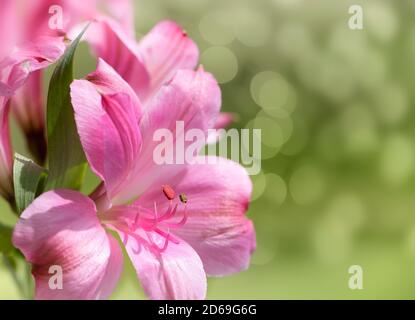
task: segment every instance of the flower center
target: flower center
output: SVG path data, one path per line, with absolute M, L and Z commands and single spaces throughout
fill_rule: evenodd
M 134 253 L 139 253 L 142 244 L 146 244 L 155 252 L 160 253 L 166 250 L 170 241 L 178 245 L 179 241 L 170 231 L 173 229 L 177 229 L 183 226 L 187 220 L 187 198 L 185 194 L 180 194 L 177 200 L 175 192 L 171 186 L 167 185 L 162 185 L 162 191 L 167 200 L 168 207 L 160 214 L 157 203 L 153 202 L 153 208 L 149 209 L 136 204 L 132 205 L 115 207 L 101 220 L 103 224 L 110 227 L 114 227 L 123 233 L 123 238 L 122 240 L 125 246 L 131 238 L 135 240 L 137 244 L 137 248 Z M 179 204 L 184 206 L 182 215 L 178 213 Z M 163 202 L 163 207 L 167 204 Z

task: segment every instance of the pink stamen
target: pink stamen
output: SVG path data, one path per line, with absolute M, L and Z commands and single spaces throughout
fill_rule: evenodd
M 138 211 L 137 214 L 136 213 L 133 225 L 134 230 L 136 230 L 138 228 L 139 224 L 139 219 L 140 215 Z
M 169 205 L 169 209 L 171 210 L 167 210 L 165 214 L 161 217 L 160 218 L 158 222 L 164 221 L 169 219 L 173 217 L 176 213 L 178 206 L 178 204 L 176 204 L 173 209 L 172 211 Z
M 172 228 L 178 228 L 184 225 L 187 221 L 187 206 L 185 206 L 185 207 L 182 219 L 179 222 L 175 223 L 167 223 L 168 226 Z
M 175 192 L 170 186 L 166 185 L 161 188 L 169 203 L 168 208 L 160 217 L 156 202 L 153 203 L 153 211 L 138 205 L 133 205 L 129 207 L 134 215 L 123 216 L 125 221 L 121 222 L 118 219 L 118 222 L 114 227 L 123 232 L 123 242 L 126 246 L 130 235 L 136 242 L 138 247 L 132 249 L 135 254 L 138 254 L 141 250 L 141 246 L 145 243 L 149 244 L 152 249 L 160 253 L 165 251 L 168 247 L 169 242 L 173 242 L 175 244 L 179 244 L 179 240 L 170 233 L 170 228 L 179 228 L 186 224 L 188 218 L 187 207 L 187 197 L 182 193 L 174 205 Z M 177 214 L 178 207 L 180 203 L 184 204 L 184 210 L 182 218 L 177 222 L 171 222 L 170 219 L 174 218 Z M 139 228 L 144 231 L 147 238 L 147 240 L 137 234 L 136 231 Z M 161 246 L 154 241 L 154 236 L 157 235 L 163 242 Z

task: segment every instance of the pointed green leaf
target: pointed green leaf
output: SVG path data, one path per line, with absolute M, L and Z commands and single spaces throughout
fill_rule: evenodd
M 15 157 L 13 171 L 13 177 L 15 196 L 17 212 L 21 214 L 24 209 L 33 201 L 36 196 L 40 186 L 42 186 L 42 180 L 44 180 L 47 175 L 46 170 L 35 163 L 33 161 L 18 154 L 15 154 Z
M 77 131 L 74 116 L 73 110 L 70 99 L 70 85 L 73 80 L 73 65 L 74 55 L 78 44 L 86 28 L 85 28 L 71 44 L 68 48 L 56 67 L 50 81 L 47 102 L 47 124 L 49 176 L 46 185 L 47 190 L 58 188 L 80 189 L 86 168 L 86 160 Z

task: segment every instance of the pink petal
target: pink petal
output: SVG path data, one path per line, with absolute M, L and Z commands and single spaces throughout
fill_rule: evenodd
M 93 23 L 88 31 L 87 35 L 88 41 L 91 45 L 96 55 L 104 60 L 115 69 L 115 70 L 134 90 L 141 97 L 142 92 L 147 92 L 149 84 L 149 76 L 147 70 L 143 64 L 137 50 L 137 45 L 133 39 L 128 36 L 119 24 L 108 18 L 100 18 L 97 22 Z
M 123 267 L 123 254 L 120 246 L 118 242 L 111 234 L 107 234 L 109 242 L 111 255 L 110 255 L 104 276 L 103 277 L 100 285 L 97 289 L 96 295 L 97 293 L 96 299 L 105 299 L 109 297 L 113 291 L 117 284 L 119 280 L 122 273 Z
M 62 35 L 70 30 L 75 25 L 85 20 L 91 20 L 97 12 L 97 8 L 99 0 L 52 0 L 30 1 L 26 0 L 23 4 L 25 6 L 20 6 L 25 10 L 20 10 L 19 16 L 24 22 L 21 26 L 24 39 L 28 39 L 42 35 Z M 62 7 L 62 29 L 54 29 L 50 28 L 49 23 L 52 17 L 52 13 L 48 12 L 52 5 Z M 57 12 L 53 12 L 55 18 Z
M 17 26 L 16 17 L 16 4 L 14 0 L 2 0 L 0 3 L 0 37 L 1 41 L 0 48 L 0 61 L 9 54 L 11 50 L 14 45 L 17 37 L 15 30 Z
M 114 287 L 120 275 L 122 262 L 120 248 L 116 246 L 114 239 L 109 237 L 98 219 L 94 203 L 88 198 L 78 192 L 67 190 L 59 190 L 45 193 L 36 199 L 23 213 L 15 228 L 13 239 L 14 246 L 21 250 L 28 262 L 32 263 L 32 272 L 36 282 L 36 299 L 89 299 L 106 298 Z M 62 270 L 62 289 L 54 289 L 50 287 L 51 275 L 50 266 L 60 266 Z
M 106 0 L 106 4 L 109 10 L 109 11 L 116 20 L 119 21 L 125 31 L 129 36 L 134 37 L 135 33 L 134 18 L 134 11 L 133 0 Z
M 28 134 L 34 133 L 43 132 L 45 125 L 45 117 L 44 108 L 45 102 L 43 98 L 42 83 L 42 72 L 38 70 L 29 75 L 25 84 L 19 89 L 16 92 L 12 99 L 12 109 L 17 121 L 22 129 Z
M 166 180 L 165 184 L 170 184 L 177 194 L 183 193 L 188 197 L 187 210 L 188 218 L 184 226 L 170 231 L 189 243 L 201 257 L 207 274 L 213 276 L 221 276 L 231 274 L 248 268 L 251 254 L 255 248 L 255 232 L 251 221 L 246 218 L 245 213 L 249 205 L 252 188 L 251 182 L 244 168 L 228 159 L 209 157 L 200 159 L 205 159 L 206 164 L 188 165 L 185 175 L 175 180 Z M 159 188 L 155 188 L 141 196 L 137 203 L 150 209 L 155 201 L 161 213 L 165 210 L 167 203 Z M 184 205 L 180 204 L 177 214 L 179 220 L 183 215 Z M 209 160 L 213 164 L 207 164 Z
M 194 69 L 198 63 L 199 53 L 196 44 L 189 38 L 184 30 L 173 21 L 164 21 L 157 24 L 139 43 L 138 50 L 147 69 L 149 73 L 151 82 L 148 91 L 144 96 L 147 98 L 155 94 L 162 84 L 171 79 L 177 70 L 184 69 Z
M 214 129 L 219 129 L 214 131 L 209 134 L 207 142 L 209 144 L 213 144 L 217 143 L 220 139 L 221 137 L 221 133 L 220 129 L 225 129 L 227 127 L 234 121 L 235 121 L 235 114 L 231 113 L 229 113 L 221 112 L 218 117 L 214 127 Z
M 40 37 L 32 41 L 27 42 L 6 58 L 0 61 L 0 96 L 7 98 L 12 98 L 12 109 L 17 117 L 18 122 L 24 131 L 28 140 L 28 145 L 30 150 L 41 163 L 44 159 L 45 152 L 44 131 L 44 118 L 42 93 L 42 77 L 41 70 L 53 63 L 62 55 L 65 49 L 65 44 L 62 37 Z
M 184 70 L 178 71 L 174 78 L 162 88 L 146 108 L 140 123 L 143 145 L 134 170 L 131 174 L 129 180 L 125 183 L 125 187 L 113 202 L 120 204 L 137 197 L 150 187 L 154 185 L 161 186 L 167 180 L 179 174 L 186 159 L 174 158 L 174 164 L 161 164 L 156 162 L 154 158 L 154 151 L 161 142 L 154 139 L 154 134 L 160 129 L 167 130 L 171 133 L 173 138 L 171 150 L 183 154 L 192 141 L 181 142 L 188 131 L 192 129 L 200 129 L 202 133 L 213 127 L 220 109 L 221 99 L 220 89 L 212 75 L 200 69 L 198 71 Z M 183 123 L 184 130 L 176 130 L 176 121 Z M 200 149 L 206 141 L 201 141 Z
M 58 60 L 66 49 L 65 41 L 63 37 L 51 36 L 40 36 L 26 42 L 20 47 L 16 53 L 15 57 L 18 59 L 36 59 L 43 67 L 42 62 L 46 62 L 46 66 Z
M 223 113 L 220 113 L 215 124 L 215 129 L 219 129 L 228 127 L 234 120 L 235 122 L 235 114 L 226 112 L 221 112 Z
M 126 81 L 106 62 L 103 59 L 99 58 L 96 70 L 92 73 L 87 76 L 86 79 L 93 83 L 101 94 L 107 94 L 124 93 L 129 95 L 131 100 L 134 104 L 135 111 L 137 114 L 137 122 L 141 116 L 142 110 L 141 103 L 134 91 Z
M 13 193 L 12 179 L 13 161 L 13 157 L 11 145 L 9 126 L 9 115 L 10 105 L 8 101 L 9 99 L 5 97 L 0 97 L 0 194 L 7 199 L 8 198 L 12 197 Z
M 181 240 L 179 244 L 169 243 L 166 250 L 161 253 L 153 249 L 145 242 L 140 243 L 130 239 L 126 245 L 127 252 L 135 268 L 141 284 L 147 296 L 151 299 L 160 300 L 164 299 L 169 300 L 178 299 L 182 300 L 186 299 L 197 300 L 204 299 L 206 295 L 207 285 L 206 277 L 201 260 L 197 254 L 185 241 Z M 121 238 L 124 238 L 124 233 L 119 231 Z M 140 235 L 145 238 L 143 231 Z M 158 238 L 154 235 L 156 242 Z
M 12 96 L 16 90 L 22 87 L 31 73 L 45 68 L 59 59 L 65 50 L 65 45 L 62 37 L 39 37 L 34 41 L 27 42 L 9 57 L 0 62 L 0 69 L 3 69 L 3 73 L 0 82 L 0 96 Z
M 71 85 L 71 98 L 75 113 L 75 118 L 82 145 L 88 160 L 94 172 L 104 181 L 108 195 L 112 198 L 119 192 L 135 164 L 140 148 L 141 139 L 137 119 L 136 109 L 129 95 L 124 93 L 106 94 L 101 95 L 94 84 L 86 80 L 75 80 Z

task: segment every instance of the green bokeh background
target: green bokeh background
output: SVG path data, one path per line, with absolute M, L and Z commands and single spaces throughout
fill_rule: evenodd
M 209 279 L 208 299 L 308 299 L 415 298 L 415 127 L 414 122 L 415 90 L 415 1 L 351 0 L 251 0 L 142 0 L 136 1 L 136 29 L 139 37 L 162 19 L 173 19 L 183 26 L 200 48 L 202 65 L 220 80 L 223 94 L 223 110 L 238 113 L 235 128 L 262 128 L 262 172 L 252 177 L 254 188 L 253 200 L 248 213 L 255 223 L 258 245 L 249 270 L 230 277 Z M 132 267 L 126 258 L 126 269 L 112 299 L 145 299 Z M 78 52 L 76 63 L 77 76 L 81 77 L 94 69 L 95 63 L 84 43 Z M 19 298 L 19 294 L 4 266 L 0 264 L 0 298 Z M 363 30 L 348 29 L 349 7 L 352 3 L 363 6 Z M 348 286 L 350 265 L 360 265 L 363 269 L 363 290 L 351 290 Z M 15 221 L 6 204 L 0 201 L 0 221 L 12 225 Z M 13 138 L 17 151 L 26 153 L 21 136 L 14 130 Z M 97 179 L 89 172 L 85 192 L 96 186 Z

